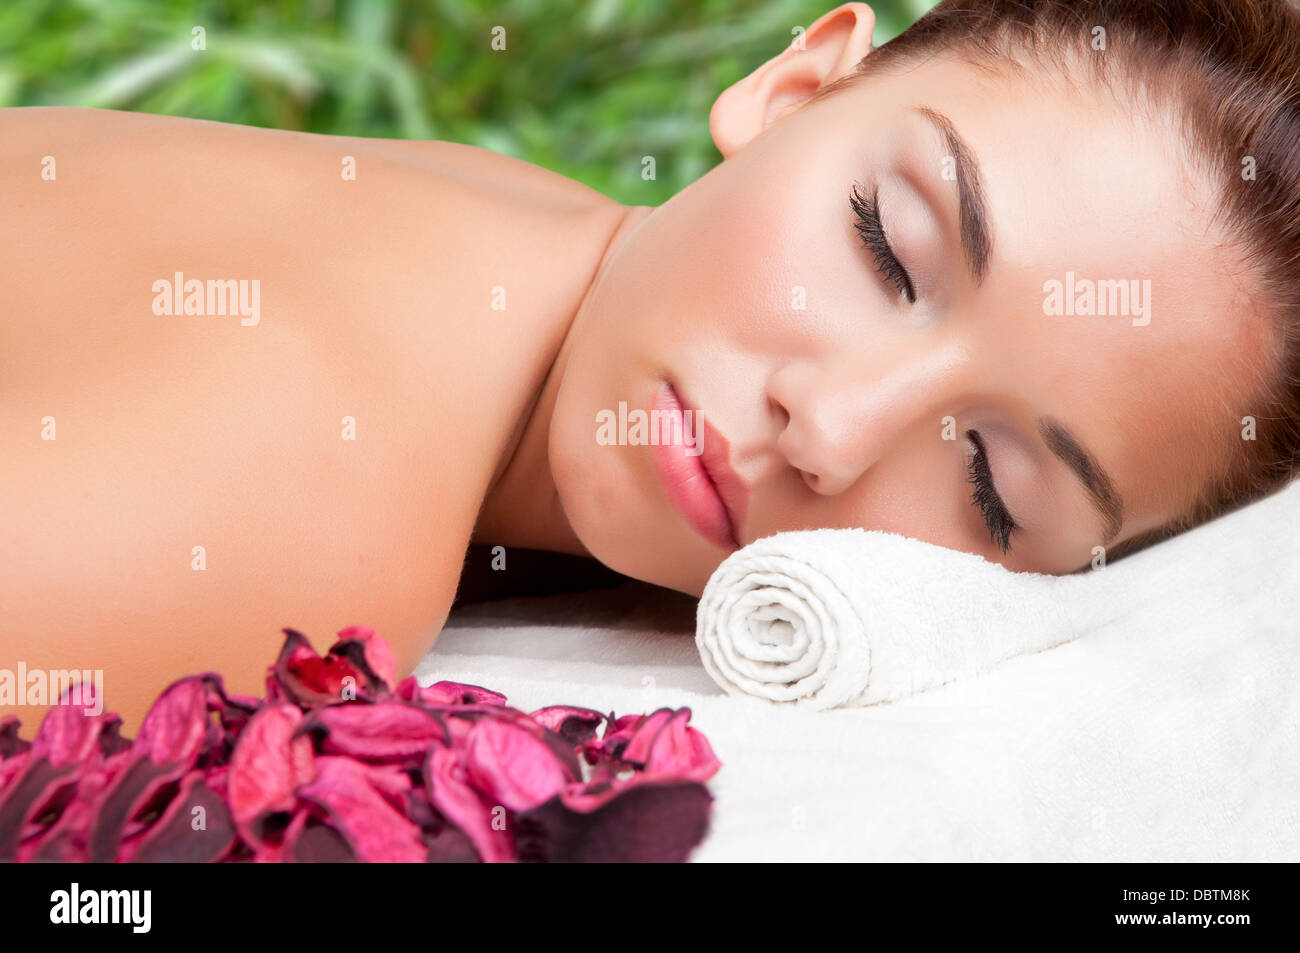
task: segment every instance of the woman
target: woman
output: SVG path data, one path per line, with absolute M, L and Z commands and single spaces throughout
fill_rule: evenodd
M 1 667 L 103 669 L 107 699 L 132 725 L 165 682 L 191 671 L 220 670 L 234 692 L 255 693 L 284 625 L 305 631 L 321 650 L 344 625 L 369 624 L 389 638 L 407 672 L 437 638 L 471 542 L 591 556 L 615 571 L 694 594 L 732 549 L 781 530 L 862 525 L 981 554 L 1014 569 L 1063 574 L 1152 541 L 1278 486 L 1296 471 L 1300 156 L 1297 152 L 1300 15 L 1293 4 L 1216 0 L 1109 3 L 946 1 L 898 39 L 873 51 L 870 7 L 845 3 L 716 100 L 708 122 L 724 162 L 661 207 L 626 207 L 543 169 L 464 145 L 322 137 L 142 115 L 57 109 L 0 112 L 0 168 L 9 202 L 0 229 L 7 256 L 1 414 L 5 439 Z

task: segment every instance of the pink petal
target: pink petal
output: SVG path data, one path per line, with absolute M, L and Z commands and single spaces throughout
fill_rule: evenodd
M 712 778 L 721 766 L 705 736 L 687 724 L 691 715 L 690 708 L 681 708 L 656 734 L 651 744 L 644 768 L 646 775 L 668 776 L 687 779 L 703 783 Z
M 273 813 L 292 811 L 296 804 L 295 790 L 315 775 L 314 756 L 309 738 L 294 734 L 304 718 L 300 710 L 290 705 L 273 704 L 255 714 L 238 739 L 233 753 L 227 778 L 227 798 L 237 830 L 249 846 L 258 849 L 263 845 L 265 820 Z
M 490 800 L 500 804 L 512 811 L 521 811 L 546 801 L 560 791 L 566 783 L 576 779 L 564 767 L 548 744 L 520 726 L 500 719 L 484 718 L 474 724 L 466 739 L 464 757 L 468 779 Z
M 423 687 L 419 686 L 414 676 L 409 676 L 398 685 L 398 693 L 403 699 L 431 706 L 466 705 L 505 705 L 508 697 L 500 693 L 475 685 L 446 681 L 442 681 Z
M 322 756 L 316 759 L 317 776 L 299 789 L 299 796 L 318 805 L 326 811 L 332 827 L 346 839 L 358 859 L 365 862 L 424 862 L 428 850 L 420 839 L 420 829 L 395 809 L 375 787 L 365 765 L 344 757 Z
M 384 683 L 387 690 L 396 684 L 397 659 L 389 644 L 372 629 L 364 626 L 352 626 L 338 632 L 338 642 L 330 649 L 330 653 L 346 656 L 359 666 L 368 669 L 369 673 Z
M 145 756 L 156 766 L 175 765 L 186 771 L 192 767 L 209 736 L 215 729 L 208 717 L 208 684 L 205 676 L 192 676 L 173 683 L 152 705 L 142 724 L 133 746 L 134 752 Z
M 321 753 L 343 754 L 371 761 L 400 761 L 416 757 L 421 763 L 426 752 L 434 743 L 446 743 L 449 739 L 448 731 L 438 716 L 416 706 L 397 701 L 386 701 L 368 705 L 347 703 L 316 709 L 299 730 L 314 737 Z
M 459 828 L 469 838 L 483 862 L 511 862 L 515 860 L 513 837 L 506 824 L 504 808 L 486 801 L 470 783 L 459 752 L 451 748 L 437 746 L 431 750 L 425 773 L 430 799 L 439 812 Z
M 584 745 L 591 740 L 602 723 L 608 723 L 608 716 L 591 709 L 560 705 L 556 705 L 543 708 L 531 713 L 529 717 L 538 724 L 554 732 L 565 740 L 569 745 L 576 746 Z

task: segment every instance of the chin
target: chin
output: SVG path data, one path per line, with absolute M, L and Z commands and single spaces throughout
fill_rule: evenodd
M 672 513 L 664 514 L 641 497 L 638 488 L 607 466 L 567 466 L 553 458 L 552 467 L 557 491 L 571 528 L 590 555 L 611 570 L 642 581 L 668 588 L 699 598 L 712 571 L 728 555 L 691 534 Z

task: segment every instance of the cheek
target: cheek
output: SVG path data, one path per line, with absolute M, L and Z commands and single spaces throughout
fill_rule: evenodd
M 618 280 L 617 299 L 629 305 L 638 319 L 622 326 L 623 333 L 636 335 L 647 347 L 680 351 L 682 347 L 735 349 L 777 357 L 807 350 L 809 332 L 833 326 L 833 319 L 847 298 L 846 275 L 856 280 L 864 273 L 843 233 L 849 228 L 847 216 L 838 214 L 836 177 L 774 149 L 754 156 L 738 155 L 683 191 L 647 218 Z

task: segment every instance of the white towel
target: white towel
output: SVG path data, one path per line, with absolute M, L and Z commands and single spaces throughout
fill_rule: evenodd
M 1244 600 L 1263 601 L 1276 618 L 1300 619 L 1300 485 L 1299 481 L 1279 493 L 1108 566 L 1066 576 L 1011 572 L 982 558 L 884 532 L 840 529 L 783 533 L 758 540 L 726 558 L 709 580 L 698 607 L 696 643 L 706 670 L 726 692 L 817 709 L 865 705 L 894 700 L 987 669 L 1008 658 L 1053 647 L 1101 627 L 1122 623 L 1140 638 L 1143 623 L 1164 625 L 1207 612 L 1234 613 Z

